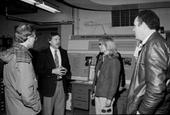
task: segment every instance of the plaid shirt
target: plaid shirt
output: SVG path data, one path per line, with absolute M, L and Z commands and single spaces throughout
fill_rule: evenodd
M 0 57 L 9 57 L 13 54 L 16 55 L 16 62 L 21 62 L 30 63 L 32 58 L 32 55 L 31 54 L 25 46 L 24 48 L 24 46 L 17 43 L 15 43 L 12 48 L 9 49 L 0 53 Z

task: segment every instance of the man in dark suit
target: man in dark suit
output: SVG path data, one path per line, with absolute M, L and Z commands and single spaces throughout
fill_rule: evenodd
M 64 115 L 65 109 L 65 97 L 68 92 L 68 82 L 71 77 L 71 74 L 69 61 L 67 51 L 61 48 L 60 43 L 61 45 L 61 38 L 59 34 L 57 33 L 51 33 L 51 37 L 49 39 L 49 48 L 45 49 L 46 50 L 41 51 L 38 57 L 36 69 L 38 75 L 39 81 L 39 87 L 43 102 L 43 112 L 42 110 L 43 115 L 52 115 L 54 112 L 54 115 Z

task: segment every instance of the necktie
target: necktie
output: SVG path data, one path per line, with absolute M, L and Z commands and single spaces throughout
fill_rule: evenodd
M 56 67 L 59 67 L 59 62 L 57 52 L 57 50 L 55 50 L 55 61 Z

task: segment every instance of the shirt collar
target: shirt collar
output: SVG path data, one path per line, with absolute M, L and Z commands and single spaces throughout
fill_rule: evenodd
M 142 46 L 147 42 L 150 37 L 155 31 L 152 32 L 143 40 L 141 44 Z
M 57 53 L 59 49 L 54 49 L 54 48 L 50 46 L 50 50 L 53 52 L 57 51 Z
M 134 57 L 137 59 L 139 55 L 139 53 L 141 50 L 143 46 L 144 44 L 145 46 L 145 44 L 148 40 L 150 37 L 155 31 L 152 32 L 140 43 L 136 46 L 134 53 Z

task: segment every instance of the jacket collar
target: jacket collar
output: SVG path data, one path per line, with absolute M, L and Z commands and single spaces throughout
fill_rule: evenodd
M 155 31 L 154 31 L 152 32 L 144 39 L 140 45 L 142 46 L 146 44 L 145 43 L 149 40 L 149 37 L 150 39 L 154 32 L 155 34 Z
M 145 44 L 153 38 L 155 37 L 152 37 L 159 33 L 155 32 L 152 32 L 147 38 L 142 41 L 143 42 L 138 45 L 138 47 L 137 45 L 135 50 L 134 53 L 134 57 L 137 59 L 139 55 L 140 52 Z

